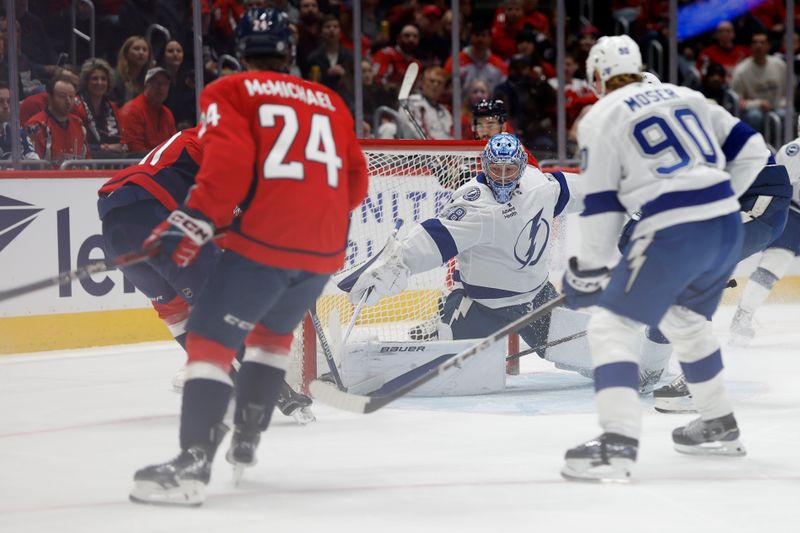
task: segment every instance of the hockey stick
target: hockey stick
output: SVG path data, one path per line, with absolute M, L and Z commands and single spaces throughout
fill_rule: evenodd
M 422 140 L 427 140 L 427 135 L 414 117 L 408 106 L 408 99 L 419 72 L 419 65 L 413 62 L 408 65 L 398 93 L 398 103 L 408 119 Z
M 145 248 L 115 257 L 92 262 L 75 270 L 60 273 L 59 275 L 0 292 L 0 301 L 3 301 L 53 286 L 63 285 L 79 279 L 83 279 L 93 274 L 105 272 L 123 266 L 133 265 L 147 260 L 155 255 L 158 251 L 160 243 L 154 242 Z
M 506 361 L 515 360 L 532 353 L 565 343 L 575 339 L 583 337 L 587 335 L 587 331 L 584 330 L 553 341 L 536 346 L 507 356 Z
M 320 341 L 329 369 L 338 389 L 342 391 L 346 391 L 339 373 L 330 347 L 327 340 L 316 312 L 316 305 L 309 310 L 309 313 L 313 326 Z
M 370 397 L 346 393 L 335 389 L 318 380 L 312 381 L 309 388 L 314 397 L 322 402 L 337 408 L 356 413 L 371 413 L 382 408 L 411 391 L 418 388 L 453 367 L 459 367 L 467 360 L 507 335 L 520 329 L 563 303 L 565 296 L 559 296 L 502 328 L 468 348 L 464 350 L 425 374 L 400 387 L 386 395 Z

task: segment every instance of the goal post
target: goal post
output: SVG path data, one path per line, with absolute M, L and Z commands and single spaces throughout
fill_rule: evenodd
M 354 307 L 348 300 L 348 295 L 337 288 L 336 283 L 362 265 L 381 250 L 391 234 L 398 219 L 405 221 L 397 237 L 402 238 L 417 224 L 442 212 L 456 189 L 476 175 L 480 168 L 480 155 L 485 145 L 482 141 L 361 140 L 361 146 L 367 160 L 369 183 L 367 198 L 352 212 L 344 267 L 331 278 L 317 302 L 317 315 L 329 340 L 338 336 L 328 334 L 331 328 L 343 330 L 351 319 Z M 361 312 L 350 338 L 351 342 L 371 340 L 380 342 L 424 340 L 424 329 L 433 327 L 444 299 L 452 288 L 453 261 L 429 271 L 411 276 L 406 290 L 396 296 L 385 298 Z M 309 320 L 305 320 L 296 333 L 292 349 L 293 361 L 288 379 L 305 389 L 312 379 L 327 371 L 325 360 L 317 348 L 316 337 Z M 510 338 L 511 353 L 518 351 L 519 342 L 515 335 Z M 341 347 L 332 345 L 335 354 Z

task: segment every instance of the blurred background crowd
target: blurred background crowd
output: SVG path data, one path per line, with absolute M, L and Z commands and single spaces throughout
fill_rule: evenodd
M 421 72 L 409 105 L 425 136 L 432 139 L 471 138 L 471 107 L 483 99 L 503 99 L 508 110 L 509 126 L 541 160 L 557 153 L 556 133 L 558 78 L 555 43 L 555 0 L 460 0 L 458 12 L 459 43 L 460 123 L 454 124 L 453 93 L 452 9 L 450 0 L 361 0 L 361 58 L 354 58 L 352 0 L 201 0 L 203 84 L 238 69 L 234 37 L 240 16 L 250 6 L 276 6 L 288 12 L 297 39 L 293 74 L 322 83 L 337 91 L 352 108 L 355 104 L 356 61 L 360 61 L 363 137 L 400 138 L 415 134 L 403 125 L 397 99 L 398 87 L 409 64 L 418 62 Z M 193 16 L 192 0 L 14 0 L 17 41 L 17 79 L 9 79 L 8 20 L 5 9 L 0 10 L 0 158 L 8 159 L 10 152 L 11 83 L 18 87 L 22 157 L 59 163 L 71 159 L 124 159 L 137 157 L 196 121 Z M 678 44 L 678 82 L 703 92 L 760 131 L 780 131 L 785 117 L 787 66 L 797 73 L 800 37 L 795 38 L 793 51 L 784 50 L 786 4 L 782 0 L 748 0 L 740 11 L 720 12 L 710 27 L 685 34 Z M 648 69 L 664 79 L 668 71 L 669 1 L 658 0 L 567 1 L 563 71 L 568 156 L 574 153 L 576 123 L 596 99 L 584 77 L 584 61 L 599 36 L 627 33 L 639 42 Z M 91 45 L 80 38 L 72 51 L 75 34 L 90 37 Z M 680 7 L 696 3 L 679 0 Z

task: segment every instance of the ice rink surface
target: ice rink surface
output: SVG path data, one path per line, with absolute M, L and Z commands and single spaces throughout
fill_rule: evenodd
M 205 505 L 197 510 L 134 505 L 127 498 L 135 469 L 172 458 L 177 452 L 177 428 L 180 397 L 171 391 L 170 379 L 184 357 L 172 344 L 162 343 L 0 358 L 0 533 L 251 532 L 517 532 L 769 532 L 800 532 L 800 305 L 768 305 L 757 313 L 758 335 L 751 348 L 724 348 L 727 381 L 748 453 L 746 458 L 702 458 L 681 455 L 672 450 L 670 432 L 695 416 L 657 414 L 650 399 L 643 400 L 644 430 L 635 482 L 628 485 L 596 485 L 565 482 L 559 475 L 564 450 L 599 434 L 590 382 L 576 375 L 559 371 L 533 357 L 524 357 L 521 376 L 510 379 L 507 393 L 481 397 L 403 400 L 374 414 L 357 416 L 315 404 L 317 422 L 303 428 L 279 414 L 261 443 L 259 464 L 249 470 L 238 489 L 232 486 L 230 469 L 223 457 L 227 440 L 218 455 Z M 725 343 L 732 308 L 721 308 L 714 327 Z

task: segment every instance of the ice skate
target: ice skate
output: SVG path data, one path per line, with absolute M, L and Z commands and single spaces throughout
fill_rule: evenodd
M 234 484 L 238 485 L 242 478 L 245 468 L 254 466 L 257 462 L 257 450 L 260 440 L 260 435 L 262 431 L 262 424 L 266 416 L 266 409 L 263 405 L 249 404 L 243 408 L 242 418 L 243 422 L 235 426 L 229 449 L 226 455 L 226 459 L 233 467 Z
M 664 413 L 694 413 L 696 412 L 691 395 L 687 386 L 684 376 L 681 374 L 671 383 L 653 391 L 653 395 L 655 402 L 655 410 Z
M 561 476 L 570 481 L 607 482 L 624 483 L 630 481 L 638 450 L 638 440 L 613 433 L 604 433 L 597 438 L 568 450 L 565 455 L 565 464 L 561 471 Z
M 199 445 L 189 447 L 172 460 L 165 463 L 148 466 L 137 471 L 134 476 L 135 485 L 129 495 L 131 502 L 161 505 L 198 506 L 203 503 L 205 496 L 205 489 L 210 479 L 211 469 L 214 454 L 219 443 L 228 431 L 228 426 L 221 424 L 212 429 L 210 442 L 204 446 Z
M 731 345 L 738 346 L 748 346 L 751 342 L 755 335 L 755 331 L 753 325 L 753 313 L 745 311 L 741 308 L 737 308 L 731 324 L 730 330 L 731 334 L 729 341 Z
M 313 402 L 311 398 L 301 393 L 294 391 L 285 381 L 278 397 L 277 405 L 283 415 L 293 417 L 299 425 L 305 425 L 316 420 L 314 415 L 310 408 Z
M 663 374 L 664 370 L 663 368 L 659 369 L 645 369 L 641 368 L 639 373 L 640 385 L 639 394 L 648 394 L 654 391 L 655 387 L 659 382 Z
M 694 420 L 685 426 L 678 427 L 673 432 L 672 437 L 676 451 L 687 454 L 696 455 L 713 455 L 742 456 L 746 455 L 746 450 L 739 440 L 740 432 L 733 414 L 706 421 L 700 418 Z

